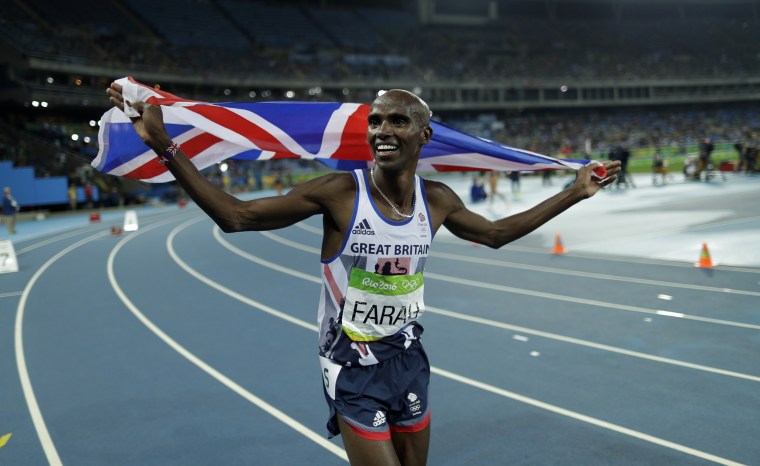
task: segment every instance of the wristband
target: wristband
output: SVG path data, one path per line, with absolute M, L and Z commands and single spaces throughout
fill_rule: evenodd
M 180 150 L 180 146 L 172 141 L 171 145 L 167 149 L 166 148 L 162 154 L 158 155 L 158 160 L 161 164 L 165 165 L 172 159 L 173 159 L 178 150 Z

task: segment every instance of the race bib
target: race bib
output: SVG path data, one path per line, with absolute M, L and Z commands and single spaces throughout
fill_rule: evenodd
M 342 329 L 353 341 L 375 341 L 396 333 L 407 324 L 416 320 L 423 314 L 425 309 L 423 300 L 424 284 L 422 273 L 411 275 L 381 275 L 352 267 L 343 310 Z

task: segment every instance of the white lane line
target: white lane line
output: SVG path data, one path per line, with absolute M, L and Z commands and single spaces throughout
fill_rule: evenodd
M 425 272 L 425 277 L 457 284 L 528 296 L 574 303 L 619 310 L 671 317 L 676 317 L 672 314 L 668 314 L 658 310 L 594 300 L 532 290 L 482 282 L 430 272 Z M 760 330 L 760 325 L 705 317 L 679 313 L 678 318 L 722 325 Z M 304 251 L 317 254 L 322 254 L 318 248 L 308 246 L 292 241 L 270 232 L 259 232 L 264 236 L 282 244 Z
M 86 230 L 93 230 L 93 228 L 87 228 L 84 232 L 79 230 L 55 236 L 46 240 L 39 242 L 18 250 L 17 254 L 20 255 L 22 254 L 58 241 L 60 241 L 70 237 L 82 234 L 86 234 L 88 232 Z
M 576 257 L 599 261 L 619 262 L 628 263 L 646 264 L 693 269 L 694 267 L 692 263 L 688 263 L 656 259 L 638 258 L 630 256 L 626 257 L 621 256 L 603 255 L 599 253 L 586 253 L 575 250 L 566 253 L 565 255 L 571 257 Z M 514 251 L 535 254 L 545 255 L 550 251 L 551 247 L 543 248 L 537 248 L 510 244 L 501 248 L 502 251 Z M 723 271 L 727 271 L 745 273 L 760 274 L 760 268 L 730 266 L 720 265 L 717 269 Z M 436 235 L 437 241 L 460 246 L 468 247 L 468 243 L 454 236 L 449 237 L 441 235 Z
M 542 409 L 613 431 L 707 460 L 726 465 L 741 466 L 740 463 L 670 441 L 592 417 L 548 403 L 525 396 L 442 369 L 432 365 L 431 372 L 444 377 L 508 398 Z M 240 250 L 222 238 L 219 227 L 214 227 L 213 232 L 215 238 L 224 246 L 234 252 Z M 299 276 L 303 273 L 279 265 L 279 270 L 294 276 Z M 295 243 L 299 245 L 301 250 L 317 249 Z M 538 357 L 540 353 L 533 351 L 530 356 Z M 261 232 L 269 236 L 274 236 L 269 232 Z M 535 333 L 526 329 L 521 329 L 527 333 Z M 262 259 L 257 263 L 263 264 L 267 262 Z M 247 256 L 257 257 L 250 254 L 246 253 Z
M 436 367 L 431 367 L 431 372 L 440 376 L 504 397 L 590 424 L 671 449 L 720 464 L 729 465 L 740 465 L 740 463 L 721 457 L 647 434 L 570 410 L 534 399 L 488 384 L 483 383 Z
M 346 461 L 348 460 L 344 450 L 286 414 L 250 392 L 229 378 L 195 355 L 164 332 L 141 312 L 131 301 L 120 287 L 115 277 L 113 266 L 116 255 L 124 245 L 139 234 L 136 233 L 120 241 L 112 251 L 108 259 L 108 275 L 111 285 L 118 296 L 132 314 L 165 343 L 182 356 L 212 377 L 237 394 L 304 436 Z M 174 229 L 167 238 L 166 245 L 170 255 L 177 264 L 193 276 L 221 292 L 279 318 L 313 331 L 317 331 L 317 326 L 294 318 L 284 313 L 245 297 L 203 276 L 189 266 L 178 257 L 173 247 L 173 240 L 178 232 L 190 225 L 207 218 L 200 217 L 185 222 Z
M 50 244 L 75 236 L 88 233 L 95 230 L 105 229 L 111 223 L 118 223 L 118 221 L 110 221 L 112 222 L 107 222 L 101 225 L 94 225 L 90 224 L 79 227 L 77 229 L 60 234 L 18 250 L 17 253 L 19 255 Z M 154 220 L 150 216 L 144 224 L 143 222 L 143 228 L 149 225 L 149 221 Z M 165 222 L 165 217 L 161 217 L 160 221 Z
M 14 292 L 0 293 L 0 298 L 10 297 L 19 296 L 23 294 L 23 291 L 16 291 L 18 292 Z
M 68 253 L 85 244 L 106 235 L 106 232 L 101 232 L 83 239 L 67 247 L 52 257 L 41 266 L 30 279 L 22 293 L 17 309 L 14 335 L 15 343 L 14 347 L 17 367 L 24 396 L 37 434 L 49 464 L 53 466 L 63 465 L 50 435 L 43 417 L 33 389 L 26 362 L 24 350 L 23 331 L 23 322 L 25 311 L 25 306 L 32 289 L 42 274 L 53 264 Z
M 723 375 L 752 381 L 760 383 L 760 376 L 721 369 L 658 356 L 625 349 L 561 335 L 537 330 L 455 312 L 431 306 L 425 306 L 428 312 L 484 325 L 516 332 L 525 333 L 549 339 L 629 356 L 677 366 Z
M 425 277 L 431 278 L 452 283 L 491 290 L 560 301 L 618 310 L 625 311 L 667 316 L 670 314 L 661 314 L 662 311 L 640 307 L 582 298 L 507 286 L 482 282 L 430 272 L 426 272 Z M 705 317 L 696 315 L 682 314 L 678 318 L 708 323 L 735 327 L 746 328 L 754 330 L 760 330 L 760 325 Z
M 512 331 L 525 333 L 550 339 L 639 358 L 712 373 L 759 382 L 760 377 L 753 375 L 682 361 L 634 351 L 612 346 L 519 326 L 447 310 L 427 305 L 426 308 L 429 312 L 471 322 Z M 223 239 L 219 229 L 214 228 L 214 237 L 225 247 L 236 253 L 240 253 L 251 260 L 267 267 L 271 264 L 279 271 L 317 283 L 321 283 L 320 279 L 280 265 L 272 263 L 242 251 Z M 321 253 L 318 249 L 300 244 L 280 237 L 270 232 L 259 232 L 264 236 L 281 243 L 308 252 L 316 254 Z M 652 311 L 661 316 L 664 311 Z M 513 337 L 519 340 L 518 336 Z
M 760 292 L 690 284 L 612 275 L 589 272 L 575 271 L 552 267 L 538 266 L 498 260 L 465 256 L 464 255 L 436 252 L 431 252 L 431 256 L 450 260 L 502 267 L 579 277 L 590 278 L 598 280 L 602 280 L 617 281 L 627 283 L 633 283 L 685 289 L 753 296 L 760 296 Z

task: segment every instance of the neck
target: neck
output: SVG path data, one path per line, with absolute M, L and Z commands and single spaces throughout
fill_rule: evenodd
M 370 179 L 376 193 L 375 198 L 381 204 L 387 204 L 397 216 L 404 217 L 408 217 L 412 215 L 414 208 L 414 196 L 415 190 L 414 173 L 396 172 L 386 172 L 375 167 L 370 170 Z

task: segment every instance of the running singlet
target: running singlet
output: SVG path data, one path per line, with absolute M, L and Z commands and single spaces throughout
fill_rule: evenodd
M 358 186 L 351 224 L 340 251 L 336 256 L 321 263 L 322 287 L 318 315 L 320 355 L 340 365 L 371 365 L 388 359 L 404 350 L 423 333 L 423 328 L 416 321 L 425 311 L 423 298 L 424 286 L 423 272 L 433 234 L 422 180 L 415 175 L 415 208 L 411 218 L 396 222 L 383 216 L 369 193 L 368 173 L 364 170 L 356 170 L 352 173 Z

